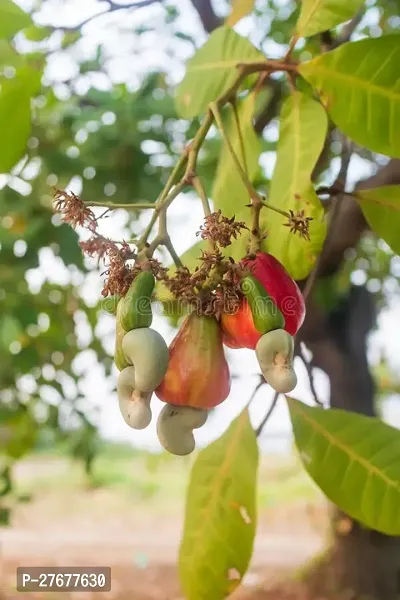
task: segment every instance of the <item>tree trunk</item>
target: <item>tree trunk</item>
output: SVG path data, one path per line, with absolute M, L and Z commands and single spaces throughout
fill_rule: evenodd
M 346 299 L 342 301 L 339 307 L 329 315 L 325 315 L 320 307 L 315 305 L 307 307 L 309 315 L 301 332 L 302 339 L 313 354 L 312 365 L 320 368 L 329 376 L 331 388 L 330 401 L 332 407 L 370 415 L 375 415 L 374 398 L 374 385 L 368 366 L 366 351 L 366 338 L 375 321 L 375 312 L 372 297 L 365 288 L 352 287 Z M 310 575 L 309 584 L 313 594 L 349 600 L 398 600 L 400 596 L 400 538 L 390 537 L 368 529 L 339 512 L 335 509 L 332 521 L 333 529 L 333 545 L 321 562 Z

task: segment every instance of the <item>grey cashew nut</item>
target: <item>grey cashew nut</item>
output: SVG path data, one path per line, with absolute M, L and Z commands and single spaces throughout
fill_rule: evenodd
M 208 411 L 204 409 L 195 408 L 187 406 L 179 406 L 170 404 L 166 404 L 163 408 L 158 418 L 157 425 L 157 434 L 160 442 L 164 449 L 173 454 L 180 456 L 188 455 L 195 449 L 195 442 L 193 430 L 201 427 L 206 423 L 208 416 Z
M 135 368 L 135 389 L 141 392 L 152 392 L 156 389 L 163 379 L 167 370 L 169 357 L 168 348 L 162 336 L 156 331 L 150 328 L 138 328 L 130 331 L 125 334 L 122 340 L 122 349 L 124 354 L 127 359 Z
M 117 393 L 119 401 L 119 405 L 121 413 L 126 423 L 132 428 L 140 430 L 144 429 L 150 424 L 152 417 L 150 403 L 152 392 L 138 392 L 135 387 L 135 367 L 131 366 L 122 370 L 118 376 L 117 385 Z
M 297 378 L 293 366 L 294 344 L 292 336 L 283 329 L 278 329 L 268 332 L 261 337 L 258 342 L 255 349 L 257 358 L 263 375 L 266 381 L 276 392 L 287 393 L 293 390 L 297 384 Z

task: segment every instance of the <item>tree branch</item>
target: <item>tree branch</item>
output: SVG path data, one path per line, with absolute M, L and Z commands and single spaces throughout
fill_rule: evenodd
M 342 198 L 339 215 L 337 217 L 335 227 L 336 231 L 340 231 L 340 235 L 331 236 L 330 245 L 321 254 L 319 273 L 320 276 L 330 275 L 336 271 L 342 262 L 344 253 L 350 248 L 354 247 L 358 242 L 361 235 L 368 227 L 357 200 L 347 194 L 338 197 L 336 201 Z M 383 186 L 400 184 L 400 159 L 392 159 L 389 163 L 372 176 L 358 183 L 355 187 L 355 191 L 365 189 L 371 189 Z
M 263 430 L 263 429 L 271 416 L 276 407 L 278 399 L 280 395 L 280 393 L 279 392 L 275 392 L 272 402 L 265 416 L 256 430 L 256 437 L 259 437 Z
M 210 0 L 190 0 L 193 6 L 197 12 L 200 18 L 204 28 L 207 33 L 211 33 L 215 29 L 223 24 L 223 20 L 216 15 L 214 11 Z
M 103 0 L 107 3 L 108 7 L 107 9 L 101 12 L 95 14 L 89 17 L 77 25 L 73 26 L 67 26 L 55 27 L 54 30 L 57 31 L 74 32 L 78 31 L 86 25 L 101 16 L 115 12 L 121 10 L 133 9 L 137 9 L 149 6 L 157 3 L 161 4 L 164 0 L 141 0 L 137 2 L 133 2 L 123 5 L 122 3 L 121 5 L 116 3 L 111 0 Z

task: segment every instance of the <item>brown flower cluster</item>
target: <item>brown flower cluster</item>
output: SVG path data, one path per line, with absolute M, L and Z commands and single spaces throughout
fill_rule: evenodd
M 227 247 L 232 243 L 232 239 L 236 239 L 241 233 L 242 229 L 248 229 L 244 222 L 239 222 L 235 220 L 235 216 L 228 218 L 222 215 L 221 209 L 205 217 L 204 223 L 200 228 L 196 235 L 200 235 L 203 240 L 209 240 L 222 247 Z
M 288 218 L 288 222 L 283 225 L 290 228 L 290 232 L 295 234 L 297 233 L 306 240 L 310 241 L 309 230 L 309 223 L 314 219 L 311 217 L 305 217 L 305 213 L 304 210 L 297 211 L 296 213 L 289 209 L 290 216 Z
M 82 200 L 72 192 L 68 193 L 58 189 L 54 189 L 54 202 L 55 210 L 61 213 L 64 222 L 69 224 L 74 228 L 79 225 L 94 231 L 97 226 L 97 221 L 93 212 L 90 208 L 88 208 Z
M 215 253 L 203 251 L 200 259 L 202 264 L 196 268 L 193 273 L 186 267 L 178 268 L 174 276 L 167 276 L 164 280 L 166 286 L 176 298 L 196 309 L 197 313 L 201 313 L 205 315 L 217 315 L 228 308 L 234 310 L 238 307 L 241 296 L 240 286 L 242 271 L 241 267 L 231 259 L 226 259 L 217 249 Z

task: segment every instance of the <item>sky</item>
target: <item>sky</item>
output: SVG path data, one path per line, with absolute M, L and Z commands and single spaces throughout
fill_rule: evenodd
M 79 53 L 89 58 L 100 41 L 110 50 L 109 70 L 115 83 L 127 79 L 133 91 L 146 71 L 163 66 L 171 41 L 157 32 L 137 38 L 132 35 L 132 27 L 151 20 L 154 27 L 162 23 L 159 5 L 141 9 L 123 17 L 126 31 L 118 34 L 111 24 L 121 22 L 122 13 L 97 19 L 85 27 L 85 35 L 79 46 Z M 76 369 L 82 376 L 79 386 L 86 397 L 87 405 L 98 407 L 99 411 L 96 417 L 101 433 L 107 438 L 129 442 L 137 446 L 155 451 L 161 451 L 156 434 L 156 419 L 163 405 L 154 395 L 152 400 L 153 418 L 151 425 L 144 431 L 134 431 L 127 426 L 120 415 L 116 394 L 112 391 L 118 371 L 114 370 L 113 381 L 105 379 L 102 366 L 97 364 L 91 352 L 83 352 L 76 361 Z M 249 350 L 228 350 L 227 354 L 234 379 L 230 396 L 215 412 L 204 427 L 195 433 L 198 446 L 202 446 L 219 436 L 246 404 L 258 380 L 259 369 L 254 353 Z M 42 249 L 40 256 L 40 267 L 28 273 L 27 279 L 32 290 L 39 289 L 45 280 L 63 284 L 72 278 L 81 288 L 82 295 L 87 303 L 95 305 L 99 298 L 102 284 L 96 269 L 85 278 L 79 273 L 73 274 L 62 266 L 50 249 Z M 195 242 L 194 232 L 198 229 L 203 217 L 201 203 L 182 195 L 173 203 L 168 214 L 171 235 L 178 253 L 182 253 Z M 368 346 L 371 360 L 376 362 L 382 349 L 393 358 L 392 367 L 399 370 L 400 340 L 392 324 L 400 318 L 400 301 L 393 299 L 390 308 L 380 313 L 378 330 L 371 334 Z M 42 24 L 75 25 L 97 11 L 98 3 L 92 0 L 52 0 L 39 15 L 38 22 Z M 264 451 L 288 452 L 292 443 L 290 421 L 284 398 L 282 396 L 259 442 Z M 69 78 L 76 68 L 73 56 L 63 55 L 51 60 L 45 76 L 55 82 L 59 94 L 65 93 L 64 81 Z M 114 239 L 122 239 L 127 232 L 127 214 L 122 210 L 118 210 L 102 224 L 101 233 Z M 250 406 L 250 417 L 255 426 L 261 422 L 273 397 L 273 391 L 267 386 L 263 386 Z M 189 0 L 181 0 L 181 29 L 193 33 L 201 43 L 205 38 Z M 308 403 L 313 403 L 306 372 L 300 360 L 296 359 L 295 367 L 299 383 L 291 395 Z M 104 337 L 104 341 L 111 354 L 114 345 L 115 319 L 105 313 L 99 320 L 96 333 Z M 184 61 L 194 49 L 183 43 L 179 58 L 170 61 L 170 80 L 177 83 L 184 73 Z M 369 163 L 354 156 L 349 169 L 349 188 L 361 178 L 371 174 Z M 323 372 L 315 370 L 315 384 L 319 398 L 325 403 L 329 397 L 329 381 Z M 175 333 L 163 318 L 155 315 L 152 327 L 158 330 L 169 344 Z M 384 416 L 394 424 L 400 424 L 397 398 L 386 401 Z M 82 316 L 77 315 L 77 321 L 82 349 L 87 341 L 88 329 Z M 275 158 L 273 154 L 267 152 L 262 158 L 262 165 L 268 174 L 272 174 Z M 85 86 L 95 83 L 100 88 L 109 86 L 106 76 L 95 81 L 83 81 L 79 91 L 84 94 Z M 237 30 L 246 36 L 252 29 L 252 19 L 244 19 Z M 278 56 L 279 46 L 271 42 L 266 49 L 270 56 Z M 71 192 L 80 193 L 80 181 L 75 178 L 68 187 Z M 144 225 L 150 217 L 149 211 L 144 211 L 140 219 Z M 31 0 L 20 0 L 20 4 L 27 8 L 32 4 Z M 274 124 L 269 131 L 270 136 L 278 135 Z M 360 272 L 354 282 L 362 283 Z M 289 4 L 281 0 L 282 10 Z M 221 12 L 227 5 L 220 1 Z M 132 53 L 136 60 L 126 60 Z

